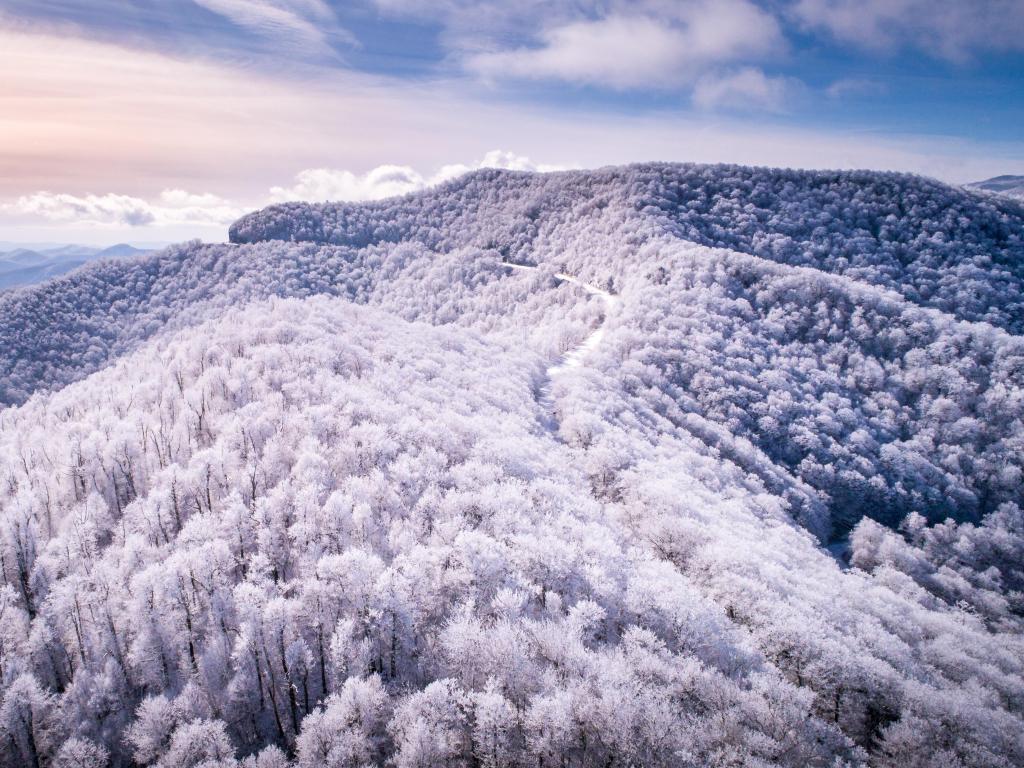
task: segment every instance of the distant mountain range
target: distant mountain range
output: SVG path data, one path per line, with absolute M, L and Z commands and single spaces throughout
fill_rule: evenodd
M 104 248 L 71 244 L 55 245 L 49 244 L 41 246 L 35 245 L 15 247 L 0 252 L 0 290 L 34 284 L 67 273 L 88 262 L 108 258 L 119 258 L 143 255 L 156 250 L 151 248 L 139 248 L 123 242 Z M 13 243 L 0 243 L 0 247 L 17 246 Z
M 997 193 L 1020 199 L 1024 199 L 1024 176 L 1016 175 L 1002 175 L 983 181 L 976 182 L 966 185 L 969 189 L 974 189 Z

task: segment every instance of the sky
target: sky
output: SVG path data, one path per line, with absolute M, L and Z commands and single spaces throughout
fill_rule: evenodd
M 955 184 L 1024 171 L 1024 0 L 407 0 L 0 0 L 0 241 L 93 243 L 223 240 L 230 222 L 248 210 L 283 200 L 368 199 L 414 191 L 482 166 L 544 171 L 654 160 L 733 163 L 812 168 L 872 168 L 920 173 Z

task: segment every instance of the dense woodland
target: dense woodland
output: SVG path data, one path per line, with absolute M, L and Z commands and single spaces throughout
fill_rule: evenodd
M 1024 211 L 1019 204 L 900 175 L 657 165 L 563 174 L 475 173 L 432 191 L 379 203 L 275 206 L 237 222 L 229 245 L 188 244 L 135 260 L 100 263 L 37 287 L 0 295 L 0 617 L 0 764 L 35 768 L 367 766 L 1013 766 L 1024 764 L 1024 343 Z M 551 367 L 600 327 L 604 334 L 583 365 L 553 377 Z M 614 309 L 554 274 L 563 271 L 618 294 Z

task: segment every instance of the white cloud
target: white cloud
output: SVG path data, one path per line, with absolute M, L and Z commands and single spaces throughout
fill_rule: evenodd
M 159 227 L 189 225 L 207 226 L 227 224 L 239 217 L 243 211 L 213 194 L 192 194 L 180 189 L 164 190 L 156 203 L 138 197 L 111 193 L 100 195 L 77 195 L 42 191 L 20 197 L 12 203 L 0 206 L 0 211 L 9 216 L 34 218 L 54 222 L 100 227 Z
M 791 11 L 796 20 L 808 28 L 827 31 L 840 40 L 875 50 L 891 49 L 908 45 L 942 58 L 960 60 L 982 50 L 1024 50 L 1024 4 L 1018 0 L 797 0 Z
M 480 168 L 500 168 L 515 170 L 548 172 L 565 168 L 560 166 L 533 163 L 530 159 L 510 152 L 494 150 L 487 153 L 480 162 L 472 165 L 458 164 L 445 165 L 432 175 L 426 176 L 408 166 L 381 165 L 364 174 L 356 174 L 351 171 L 325 168 L 305 170 L 297 174 L 294 185 L 287 187 L 274 186 L 269 193 L 272 202 L 298 201 L 363 201 L 401 195 L 427 188 Z
M 271 190 L 271 200 L 275 202 L 294 201 L 318 201 L 335 200 L 362 201 L 404 194 L 425 187 L 425 181 L 420 174 L 409 166 L 382 165 L 360 176 L 349 171 L 323 168 L 305 170 L 297 174 L 294 185 L 287 187 L 274 186 Z
M 228 201 L 210 193 L 196 194 L 180 189 L 164 189 L 160 195 L 160 200 L 165 206 L 171 209 L 204 209 L 213 211 L 229 207 Z
M 779 112 L 784 110 L 788 96 L 796 87 L 784 78 L 767 76 L 759 69 L 747 67 L 722 75 L 706 75 L 697 82 L 693 91 L 692 101 L 698 108 L 707 110 L 724 109 L 745 111 L 760 110 Z
M 535 79 L 556 79 L 579 83 L 603 85 L 621 89 L 644 86 L 658 88 L 677 84 L 687 55 L 680 32 L 660 24 L 653 19 L 641 17 L 609 17 L 598 21 L 575 22 L 543 33 L 543 46 L 539 48 L 520 48 L 515 50 L 478 54 L 467 59 L 468 68 L 488 79 L 518 78 Z
M 602 18 L 572 21 L 540 31 L 540 46 L 471 54 L 465 61 L 469 69 L 489 79 L 513 78 L 552 79 L 624 89 L 630 88 L 653 89 L 678 87 L 690 83 L 710 66 L 727 62 L 758 59 L 784 48 L 782 33 L 774 18 L 746 0 L 721 0 L 717 2 L 689 2 L 667 5 L 646 3 L 640 4 L 627 13 L 613 13 Z
M 574 165 L 535 163 L 530 158 L 507 151 L 499 150 L 491 150 L 485 154 L 481 161 L 473 165 L 456 164 L 444 165 L 434 176 L 429 183 L 433 184 L 448 180 L 473 170 L 477 170 L 485 168 L 494 168 L 517 171 L 531 171 L 544 173 L 570 169 Z

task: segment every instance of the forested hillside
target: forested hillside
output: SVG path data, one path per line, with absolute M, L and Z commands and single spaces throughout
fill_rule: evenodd
M 287 766 L 1016 766 L 1024 763 L 1024 210 L 1019 203 L 910 176 L 647 164 L 571 174 L 479 171 L 425 193 L 367 204 L 277 205 L 236 222 L 229 245 L 184 244 L 145 258 L 106 262 L 0 297 L 0 647 L 0 762 L 7 765 L 283 768 Z

